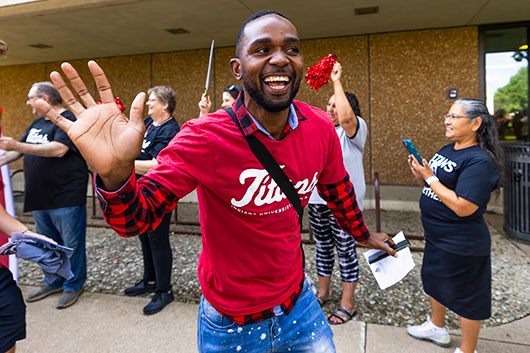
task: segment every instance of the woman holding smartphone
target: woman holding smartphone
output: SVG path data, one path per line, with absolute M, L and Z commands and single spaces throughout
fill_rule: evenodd
M 498 166 L 500 162 L 497 132 L 493 118 L 482 101 L 473 99 L 460 99 L 455 102 L 444 117 L 446 136 L 452 143 L 442 147 L 429 162 L 423 159 L 423 167 L 409 154 L 408 161 L 411 170 L 419 184 L 424 186 L 420 202 L 421 214 L 426 242 L 421 273 L 425 292 L 430 296 L 431 316 L 421 325 L 408 327 L 408 332 L 413 338 L 429 340 L 441 346 L 448 347 L 450 343 L 450 337 L 445 322 L 446 307 L 459 315 L 462 332 L 462 345 L 456 349 L 454 353 L 475 353 L 481 322 L 491 316 L 491 288 L 490 235 L 483 216 L 492 191 L 498 187 L 499 177 Z

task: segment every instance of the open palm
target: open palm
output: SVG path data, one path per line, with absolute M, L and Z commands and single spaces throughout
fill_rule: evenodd
M 94 79 L 103 104 L 98 105 L 88 91 L 76 70 L 68 63 L 62 63 L 61 68 L 80 99 L 81 103 L 67 86 L 61 75 L 57 72 L 51 72 L 50 78 L 66 103 L 77 119 L 75 123 L 65 118 L 56 110 L 43 100 L 37 100 L 37 106 L 52 122 L 65 131 L 87 161 L 99 173 L 107 190 L 113 190 L 120 187 L 130 175 L 133 169 L 135 159 L 139 155 L 145 130 L 142 116 L 145 93 L 139 93 L 133 101 L 129 119 L 121 112 L 115 103 L 113 94 L 109 83 L 103 71 L 96 62 L 90 61 L 88 65 Z

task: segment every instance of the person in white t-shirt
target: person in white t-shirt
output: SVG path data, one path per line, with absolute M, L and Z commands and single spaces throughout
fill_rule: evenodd
M 310 199 L 308 208 L 310 223 L 316 243 L 316 261 L 319 284 L 317 298 L 322 307 L 330 298 L 330 289 L 331 277 L 334 265 L 334 255 L 333 248 L 336 247 L 339 260 L 342 284 L 342 296 L 340 304 L 336 311 L 328 318 L 329 324 L 343 324 L 355 316 L 354 293 L 358 279 L 359 269 L 354 238 L 340 228 L 325 201 L 320 197 L 315 189 Z M 342 70 L 341 64 L 337 62 L 334 66 L 330 78 L 335 92 L 329 99 L 326 110 L 333 122 L 340 141 L 345 167 L 353 184 L 359 208 L 363 210 L 363 201 L 366 189 L 363 165 L 363 155 L 367 132 L 366 122 L 361 118 L 361 114 L 357 99 L 353 93 L 345 92 L 340 81 Z

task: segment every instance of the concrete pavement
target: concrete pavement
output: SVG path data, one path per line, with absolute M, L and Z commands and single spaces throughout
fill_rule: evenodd
M 17 353 L 86 352 L 129 352 L 186 353 L 197 352 L 196 329 L 197 305 L 177 303 L 172 303 L 160 313 L 152 316 L 142 315 L 142 307 L 148 303 L 148 298 L 137 298 L 84 292 L 76 304 L 69 308 L 60 311 L 55 308 L 59 295 L 54 295 L 37 302 L 27 304 L 27 338 L 17 344 Z M 393 352 L 452 353 L 461 341 L 461 335 L 459 330 L 451 331 L 452 339 L 451 348 L 445 349 L 428 342 L 418 341 L 408 336 L 405 328 L 368 324 L 355 320 L 342 325 L 333 327 L 335 344 L 339 353 L 374 353 Z M 512 323 L 498 327 L 482 329 L 477 350 L 481 353 L 530 353 L 530 316 Z M 21 286 L 25 297 L 35 287 Z

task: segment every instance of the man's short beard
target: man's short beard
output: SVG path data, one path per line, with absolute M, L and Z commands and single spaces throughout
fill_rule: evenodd
M 298 91 L 300 83 L 294 83 L 293 89 L 290 96 L 286 101 L 276 102 L 272 102 L 267 100 L 255 90 L 251 87 L 246 77 L 247 76 L 243 74 L 242 80 L 245 90 L 254 101 L 261 107 L 265 110 L 273 113 L 282 111 L 290 107 L 291 104 Z

